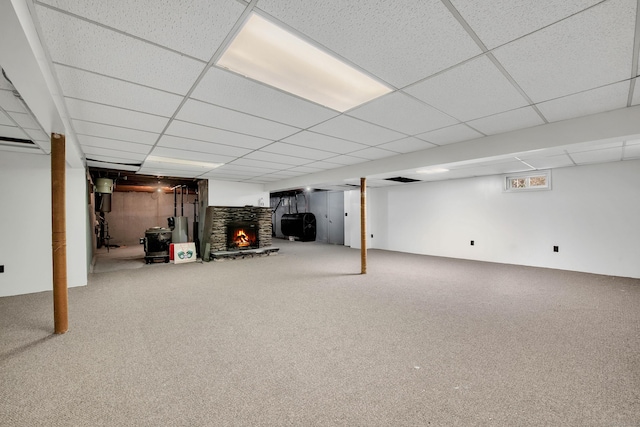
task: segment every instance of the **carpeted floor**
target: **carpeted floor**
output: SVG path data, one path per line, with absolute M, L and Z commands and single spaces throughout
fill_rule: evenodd
M 69 289 L 70 331 L 53 337 L 51 292 L 0 298 L 0 426 L 640 426 L 640 280 L 369 250 L 368 275 L 358 275 L 360 251 L 337 246 L 277 240 L 279 255 L 208 263 L 143 265 L 139 268 L 90 274 L 88 287 Z

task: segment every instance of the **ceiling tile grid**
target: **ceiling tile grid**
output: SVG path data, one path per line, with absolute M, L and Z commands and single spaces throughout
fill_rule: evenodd
M 218 154 L 198 152 L 172 148 L 155 146 L 150 155 L 172 159 L 184 160 L 215 163 L 225 163 L 234 160 L 235 156 L 227 156 Z
M 39 130 L 41 129 L 40 125 L 36 122 L 30 114 L 24 113 L 12 112 L 7 113 L 18 125 L 24 129 L 32 129 Z
M 279 140 L 299 131 L 299 128 L 297 128 L 258 117 L 213 105 L 192 99 L 189 99 L 184 105 L 176 117 L 177 119 L 207 126 L 274 140 Z
M 403 134 L 355 118 L 343 115 L 334 118 L 312 127 L 309 130 L 323 134 L 371 146 L 373 146 L 398 139 L 403 137 Z
M 628 79 L 631 71 L 631 56 L 635 25 L 637 0 L 609 0 L 574 16 L 494 50 L 493 54 L 533 101 L 540 102 Z
M 328 0 L 309 2 L 302 2 L 294 0 L 259 0 L 258 7 L 316 41 L 398 88 L 405 86 L 460 62 L 481 53 L 479 48 L 446 8 L 440 0 L 399 0 L 384 3 L 384 7 L 375 6 L 368 0 L 345 1 L 341 0 Z
M 0 90 L 0 106 L 7 112 L 15 112 L 26 113 L 26 111 L 20 100 L 14 95 L 12 90 Z
M 553 100 L 537 104 L 537 106 L 546 118 L 552 122 L 573 118 L 626 107 L 629 90 L 629 81 L 613 84 L 567 96 Z
M 537 112 L 532 107 L 525 107 L 485 117 L 467 122 L 468 125 L 487 135 L 492 135 L 544 124 L 543 120 Z
M 81 137 L 82 142 L 83 152 L 85 147 L 100 147 L 127 152 L 143 154 L 148 154 L 153 146 L 148 145 L 124 141 L 92 136 L 84 135 Z
M 186 2 L 167 0 L 146 0 L 105 2 L 96 0 L 41 0 L 40 3 L 47 4 L 104 25 L 183 53 L 208 61 L 232 28 L 245 8 L 240 2 L 233 0 L 195 0 Z
M 484 136 L 463 123 L 447 127 L 417 135 L 416 136 L 417 138 L 422 139 L 433 144 L 439 145 L 443 145 L 478 138 Z
M 95 159 L 95 156 L 101 156 L 101 158 L 111 157 L 115 157 L 129 161 L 133 161 L 142 162 L 148 154 L 146 153 L 138 153 L 109 148 L 105 146 L 99 147 L 84 145 L 83 144 L 82 148 L 87 157 Z
M 340 114 L 335 111 L 253 81 L 225 70 L 211 67 L 192 93 L 192 98 L 264 118 L 300 128 L 306 128 Z
M 553 0 L 486 0 L 482 1 L 472 0 L 450 0 L 486 46 L 491 49 L 523 36 L 568 17 L 600 2 L 602 0 L 565 0 L 561 1 Z
M 62 89 L 66 97 L 96 102 L 113 106 L 167 117 L 171 117 L 181 102 L 183 97 L 154 89 L 88 72 L 63 66 L 56 66 L 56 73 Z
M 242 156 L 251 152 L 252 150 L 231 145 L 218 144 L 214 143 L 178 137 L 168 135 L 164 134 L 159 140 L 157 146 L 178 149 L 200 152 L 205 153 L 218 154 L 230 156 Z
M 481 56 L 424 81 L 402 90 L 461 121 L 466 121 L 485 116 L 511 110 L 528 105 L 527 101 L 513 86 L 486 56 Z
M 302 131 L 282 140 L 284 142 L 293 145 L 319 149 L 339 154 L 345 154 L 368 147 L 367 145 L 336 138 L 322 134 L 308 131 Z
M 396 92 L 380 98 L 348 112 L 348 115 L 403 133 L 409 136 L 425 132 L 458 123 L 457 120 L 401 92 Z
M 438 145 L 413 137 L 407 137 L 394 141 L 376 146 L 379 148 L 400 153 L 407 153 L 426 149 L 434 147 Z
M 217 143 L 250 149 L 252 150 L 261 148 L 273 142 L 272 140 L 251 136 L 239 133 L 183 121 L 177 120 L 173 120 L 170 124 L 165 132 L 166 135 L 181 137 L 213 143 Z
M 0 111 L 0 125 L 5 126 L 16 127 L 16 123 L 11 119 L 9 115 L 4 113 L 5 112 Z
M 204 63 L 133 38 L 41 6 L 36 8 L 43 34 L 48 43 L 48 48 L 54 63 L 59 63 L 179 94 L 186 94 L 204 68 Z
M 241 164 L 245 161 L 258 161 L 267 163 L 271 163 L 275 166 L 280 165 L 278 168 L 284 169 L 307 164 L 314 161 L 313 160 L 299 157 L 293 157 L 288 155 L 261 151 L 255 151 L 235 161 L 236 164 Z M 288 167 L 281 166 L 286 164 Z
M 159 133 L 165 128 L 169 118 L 119 108 L 70 98 L 66 98 L 65 101 L 70 115 L 72 119 L 98 123 L 151 132 Z
M 148 145 L 153 145 L 158 139 L 159 133 L 150 132 L 99 123 L 80 120 L 72 120 L 73 126 L 79 139 L 84 135 L 131 142 Z
M 0 135 L 10 138 L 28 139 L 30 137 L 22 129 L 16 126 L 10 126 L 0 125 Z

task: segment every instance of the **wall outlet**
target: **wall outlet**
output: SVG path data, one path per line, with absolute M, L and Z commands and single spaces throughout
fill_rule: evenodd
M 474 246 L 475 243 L 474 240 L 471 240 L 470 243 L 471 246 Z
M 0 273 L 4 273 L 4 265 L 0 265 Z
M 559 252 L 559 246 L 553 246 L 553 252 Z

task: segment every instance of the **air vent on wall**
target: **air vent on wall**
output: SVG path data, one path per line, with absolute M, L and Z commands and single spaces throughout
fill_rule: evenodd
M 86 160 L 98 163 L 113 164 L 121 165 L 126 166 L 141 167 L 142 164 L 140 163 L 128 163 L 112 162 L 108 162 L 91 158 L 87 157 Z
M 421 181 L 415 179 L 403 177 L 394 177 L 392 178 L 386 178 L 385 180 L 398 182 L 403 183 L 409 183 Z
M 7 137 L 0 136 L 0 141 L 3 141 L 15 143 L 30 145 L 35 145 L 35 144 L 32 140 L 26 139 L 17 138 Z

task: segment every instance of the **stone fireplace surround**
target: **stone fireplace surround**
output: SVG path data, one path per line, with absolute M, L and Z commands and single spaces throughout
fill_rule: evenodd
M 210 252 L 224 251 L 228 250 L 227 245 L 227 226 L 232 223 L 257 222 L 259 227 L 258 236 L 258 243 L 260 248 L 267 247 L 272 245 L 272 211 L 270 207 L 259 207 L 251 206 L 237 207 L 209 206 L 206 210 L 204 221 L 203 235 L 201 253 L 205 254 L 205 247 L 206 243 L 210 243 Z

